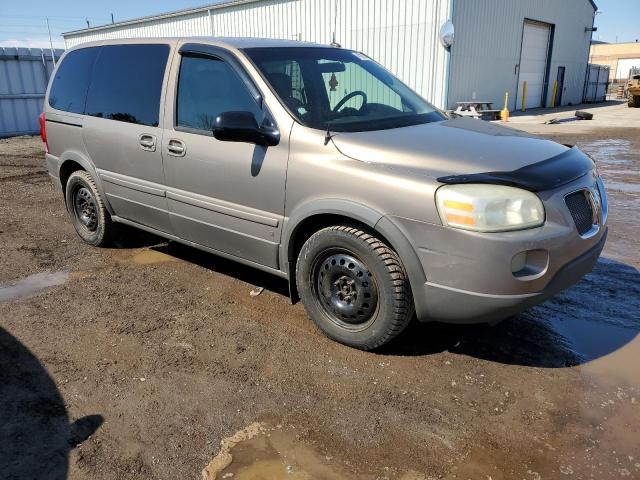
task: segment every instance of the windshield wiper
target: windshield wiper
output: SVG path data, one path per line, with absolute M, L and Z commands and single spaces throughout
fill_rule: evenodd
M 324 145 L 326 146 L 336 134 L 332 134 L 330 130 L 331 121 L 330 123 L 328 120 L 327 124 L 327 128 L 324 141 Z

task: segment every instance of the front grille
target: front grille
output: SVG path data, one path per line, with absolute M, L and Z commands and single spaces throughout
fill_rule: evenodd
M 593 208 L 592 203 L 589 198 L 589 193 L 585 189 L 566 196 L 565 200 L 568 208 L 572 216 L 579 234 L 583 235 L 589 231 L 593 226 Z

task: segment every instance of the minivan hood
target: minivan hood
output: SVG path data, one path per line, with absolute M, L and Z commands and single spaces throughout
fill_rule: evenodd
M 332 137 L 336 147 L 342 154 L 357 160 L 420 171 L 420 173 L 436 178 L 443 176 L 479 173 L 491 171 L 512 171 L 559 155 L 569 150 L 566 146 L 513 129 L 476 119 L 458 118 L 444 121 L 379 131 L 347 133 L 343 132 L 337 133 Z

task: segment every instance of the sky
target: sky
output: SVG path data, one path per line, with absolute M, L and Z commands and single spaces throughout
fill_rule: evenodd
M 116 22 L 128 19 L 214 3 L 216 0 L 101 0 L 0 0 L 0 46 L 23 47 L 49 47 L 49 42 L 46 23 L 46 16 L 49 20 L 54 47 L 61 48 L 65 46 L 60 33 L 87 27 L 87 20 L 92 27 L 110 22 L 112 13 Z M 640 0 L 595 0 L 600 12 L 596 17 L 596 24 L 598 31 L 594 33 L 594 39 L 609 42 L 625 42 L 640 41 Z
M 48 0 L 0 0 L 0 47 L 49 47 L 46 18 L 49 18 L 53 43 L 55 48 L 65 48 L 61 33 L 87 27 L 87 19 L 91 27 L 111 23 L 112 12 L 116 22 L 133 18 L 215 3 L 215 0 Z

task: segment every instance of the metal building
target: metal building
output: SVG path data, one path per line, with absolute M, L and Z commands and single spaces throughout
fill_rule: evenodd
M 0 48 L 0 138 L 21 135 L 29 135 L 37 133 L 39 129 L 38 116 L 42 110 L 42 105 L 50 75 L 53 69 L 52 51 L 48 49 L 29 48 Z M 62 50 L 55 50 L 56 60 L 63 54 Z
M 364 52 L 381 63 L 428 100 L 442 108 L 452 108 L 456 101 L 481 100 L 493 102 L 496 108 L 502 108 L 505 91 L 510 93 L 509 109 L 520 108 L 526 81 L 526 106 L 530 108 L 550 105 L 552 92 L 556 92 L 555 104 L 580 103 L 582 99 L 592 30 L 596 7 L 592 0 L 232 0 L 226 2 L 75 31 L 63 34 L 67 48 L 93 40 L 121 38 L 184 36 L 243 36 L 294 39 L 328 44 L 334 40 L 344 47 Z M 450 46 L 441 40 L 452 25 L 455 32 Z
M 610 82 L 625 82 L 629 77 L 630 70 L 635 67 L 640 68 L 640 42 L 632 42 L 630 43 L 616 43 L 612 44 L 604 43 L 592 44 L 590 54 L 590 62 L 595 64 L 606 65 L 610 67 Z

